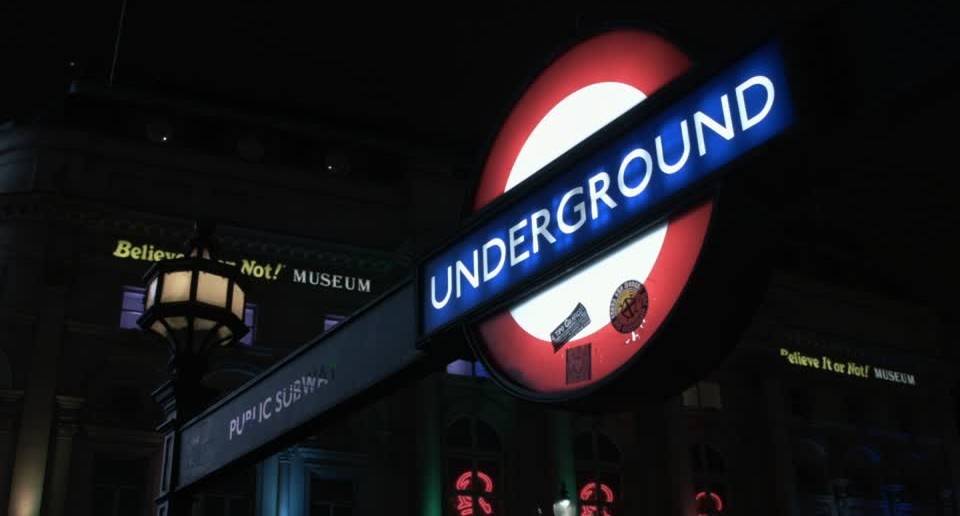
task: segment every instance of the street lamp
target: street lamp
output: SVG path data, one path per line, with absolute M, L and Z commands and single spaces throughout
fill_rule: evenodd
M 553 512 L 554 516 L 574 516 L 576 509 L 574 505 L 568 497 L 565 484 L 561 481 L 559 499 L 553 503 Z
M 186 252 L 183 257 L 156 262 L 144 276 L 147 287 L 144 312 L 137 322 L 141 328 L 165 338 L 170 348 L 170 373 L 182 389 L 191 391 L 194 397 L 207 368 L 207 356 L 211 348 L 228 344 L 244 336 L 248 330 L 243 321 L 246 279 L 236 268 L 216 259 L 211 225 L 197 223 L 194 234 L 188 241 Z
M 183 255 L 174 259 L 158 261 L 149 269 L 144 278 L 147 288 L 143 315 L 136 321 L 142 330 L 164 337 L 170 348 L 169 370 L 172 378 L 152 394 L 161 407 L 164 418 L 157 430 L 164 434 L 160 494 L 156 501 L 156 515 L 161 516 L 182 516 L 190 513 L 190 500 L 177 492 L 179 441 L 179 427 L 201 411 L 211 399 L 212 390 L 204 387 L 201 382 L 208 367 L 208 355 L 212 348 L 229 344 L 244 336 L 248 330 L 243 321 L 246 279 L 237 268 L 217 260 L 212 235 L 213 225 L 197 223 Z

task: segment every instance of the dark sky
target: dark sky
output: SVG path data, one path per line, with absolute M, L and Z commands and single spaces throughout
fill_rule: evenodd
M 954 197 L 953 166 L 949 160 L 959 97 L 955 92 L 960 59 L 960 22 L 947 2 L 920 1 L 888 6 L 863 1 L 773 2 L 617 2 L 535 3 L 461 2 L 419 7 L 358 3 L 349 5 L 313 2 L 209 5 L 202 3 L 128 1 L 118 48 L 115 54 L 122 1 L 49 5 L 32 1 L 5 1 L 1 17 L 4 116 L 28 116 L 47 100 L 62 95 L 69 77 L 106 85 L 113 69 L 113 87 L 391 135 L 462 154 L 468 162 L 479 162 L 500 122 L 522 89 L 553 56 L 582 37 L 611 25 L 633 24 L 655 28 L 686 50 L 697 63 L 706 63 L 784 25 L 807 34 L 811 66 L 831 60 L 822 79 L 824 99 L 839 111 L 812 139 L 809 153 L 787 166 L 795 170 L 796 194 L 785 211 L 807 226 L 792 242 L 807 253 L 843 257 L 849 274 L 868 272 L 879 291 L 885 288 L 949 307 L 955 306 L 956 264 L 960 257 L 952 248 L 960 215 Z
M 583 36 L 612 24 L 640 24 L 661 30 L 696 59 L 705 60 L 748 37 L 785 22 L 810 16 L 832 2 L 806 2 L 795 6 L 753 1 L 733 5 L 709 3 L 695 8 L 680 2 L 461 3 L 403 8 L 362 3 L 340 4 L 299 2 L 288 6 L 276 3 L 216 5 L 128 1 L 113 67 L 122 2 L 115 0 L 89 5 L 53 8 L 24 0 L 13 0 L 4 21 L 12 60 L 20 94 L 36 95 L 51 88 L 56 78 L 70 72 L 67 62 L 79 62 L 76 74 L 92 81 L 107 81 L 112 67 L 115 87 L 132 88 L 292 117 L 410 133 L 411 137 L 470 147 L 487 138 L 526 83 L 556 53 Z

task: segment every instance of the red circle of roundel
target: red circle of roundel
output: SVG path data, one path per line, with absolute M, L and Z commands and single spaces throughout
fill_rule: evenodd
M 582 331 L 557 351 L 549 340 L 534 335 L 518 323 L 512 308 L 493 315 L 477 326 L 476 333 L 484 354 L 497 372 L 522 390 L 538 395 L 569 395 L 598 382 L 624 367 L 653 336 L 675 304 L 692 272 L 704 240 L 713 205 L 706 202 L 668 220 L 658 253 L 643 282 L 649 298 L 649 305 L 642 326 L 633 332 L 621 333 L 610 324 L 608 313 L 589 313 L 590 319 L 607 317 L 605 325 L 593 331 Z M 556 106 L 595 85 L 615 83 L 626 85 L 649 95 L 687 70 L 690 64 L 684 53 L 659 36 L 642 30 L 622 29 L 604 33 L 580 43 L 558 58 L 539 75 L 516 104 L 498 133 L 487 159 L 475 194 L 474 209 L 479 209 L 509 189 L 511 173 L 527 142 Z M 623 281 L 637 280 L 639 266 L 622 269 Z M 569 315 L 568 311 L 548 314 L 560 323 Z M 573 308 L 578 300 L 569 298 L 569 307 Z

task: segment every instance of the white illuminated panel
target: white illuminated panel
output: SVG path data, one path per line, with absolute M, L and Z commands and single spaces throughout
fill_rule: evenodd
M 647 235 L 511 309 L 511 315 L 525 332 L 545 341 L 550 342 L 550 333 L 578 302 L 584 304 L 592 321 L 577 336 L 588 335 L 609 324 L 609 307 L 611 295 L 624 281 L 632 279 L 645 282 L 663 246 L 667 225 L 664 221 Z M 548 112 L 533 130 L 520 151 L 507 181 L 505 191 L 515 186 L 646 98 L 643 92 L 627 84 L 616 82 L 602 82 L 589 85 L 569 95 Z

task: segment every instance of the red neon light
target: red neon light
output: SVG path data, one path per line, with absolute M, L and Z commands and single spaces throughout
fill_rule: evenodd
M 720 496 L 714 492 L 710 492 L 709 494 L 717 512 L 723 512 L 723 502 Z M 706 513 L 700 511 L 699 507 L 702 503 L 707 494 L 706 492 L 700 492 L 696 495 L 695 499 L 698 505 L 698 516 L 706 516 Z
M 580 516 L 594 516 L 598 514 L 598 507 L 595 505 L 588 505 L 589 502 L 609 504 L 614 503 L 615 497 L 613 491 L 610 487 L 604 484 L 600 483 L 599 488 L 602 495 L 601 500 L 595 500 L 594 497 L 598 484 L 597 482 L 589 482 L 580 490 L 580 500 L 588 503 L 581 503 L 581 507 Z M 613 516 L 607 507 L 602 507 L 602 516 Z
M 474 513 L 474 509 L 471 495 L 462 495 L 457 495 L 458 504 L 456 508 L 459 512 L 461 516 L 472 516 Z M 457 479 L 455 483 L 455 487 L 457 491 L 465 491 L 469 490 L 474 479 L 474 472 L 469 470 L 462 473 Z M 487 493 L 492 493 L 494 486 L 491 477 L 482 471 L 477 471 L 476 476 L 483 483 L 482 492 Z M 492 504 L 485 500 L 483 496 L 478 496 L 477 501 L 483 514 L 489 516 L 493 514 L 493 509 Z

